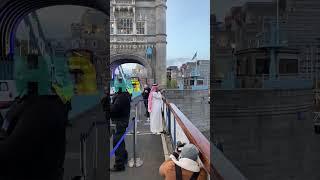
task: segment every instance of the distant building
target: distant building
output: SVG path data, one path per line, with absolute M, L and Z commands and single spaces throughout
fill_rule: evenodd
M 134 69 L 132 69 L 132 76 L 134 77 L 138 77 L 140 81 L 140 84 L 143 85 L 147 83 L 147 72 L 146 68 L 139 64 L 138 63 Z
M 167 69 L 167 88 L 174 88 L 174 89 L 182 87 L 181 83 L 179 84 L 180 80 L 181 81 L 179 68 L 176 66 L 169 66 Z
M 27 40 L 18 40 L 15 45 L 15 54 L 21 56 L 26 56 L 30 53 L 28 51 L 29 47 L 28 42 Z
M 212 29 L 213 33 L 216 34 L 213 45 L 214 47 L 213 57 L 214 69 L 214 78 L 220 80 L 229 77 L 233 70 L 234 57 L 232 54 L 232 43 L 234 46 L 234 51 L 236 51 L 259 47 L 266 37 L 261 37 L 268 29 L 271 21 L 276 22 L 276 0 L 269 2 L 247 2 L 242 6 L 232 7 L 223 22 L 214 21 Z M 320 7 L 320 3 L 316 0 L 310 0 L 296 3 L 296 0 L 279 0 L 279 15 L 280 41 L 285 43 L 288 48 L 295 49 L 299 55 L 299 73 L 308 74 L 316 81 L 319 79 L 320 73 L 320 59 L 319 55 L 320 49 L 320 33 L 317 29 L 319 30 L 320 12 L 313 10 Z M 306 12 L 314 12 L 312 13 L 304 13 Z
M 312 82 L 309 76 L 303 73 L 314 73 L 317 62 L 316 55 L 316 38 L 320 36 L 319 27 L 320 13 L 314 9 L 320 9 L 320 3 L 316 0 L 299 1 L 295 0 L 279 0 L 280 9 L 279 30 L 277 32 L 276 7 L 275 0 L 271 2 L 247 2 L 243 6 L 232 8 L 223 25 L 216 23 L 214 31 L 219 33 L 214 40 L 213 47 L 219 47 L 213 52 L 214 63 L 218 64 L 215 68 L 215 76 L 222 79 L 221 88 L 212 88 L 215 99 L 213 116 L 215 129 L 214 139 L 222 138 L 224 142 L 224 153 L 245 175 L 249 179 L 284 179 L 290 176 L 295 179 L 311 179 L 320 175 L 316 171 L 309 170 L 319 165 L 320 159 L 312 154 L 319 152 L 320 146 L 312 127 L 314 95 L 312 91 Z M 286 166 L 286 170 L 276 171 Z M 227 67 L 222 71 L 218 69 Z M 299 172 L 294 174 L 290 172 Z
M 110 58 L 111 68 L 123 63 L 134 63 L 138 62 L 144 65 L 147 70 L 149 83 L 153 83 L 155 82 L 164 87 L 166 86 L 166 47 L 167 43 L 166 39 L 166 0 L 110 0 Z
M 171 79 L 176 80 L 179 74 L 179 71 L 178 66 L 169 66 L 167 69 L 167 74 L 170 78 Z
M 50 44 L 52 48 L 53 52 L 53 55 L 56 56 L 61 57 L 65 56 L 66 51 L 69 47 L 70 46 L 67 41 L 63 40 L 50 40 Z
M 98 75 L 97 80 L 99 86 L 102 85 L 103 78 L 102 75 L 104 70 L 105 72 L 105 67 L 103 67 L 104 62 L 108 55 L 106 47 L 107 39 L 106 29 L 107 17 L 102 13 L 98 11 L 89 9 L 82 16 L 80 23 L 72 23 L 70 27 L 71 29 L 71 37 L 65 39 L 64 47 L 67 49 L 85 49 L 90 51 L 94 53 L 93 62 Z M 56 48 L 56 52 L 59 52 L 59 46 Z
M 237 69 L 236 78 L 237 76 L 236 88 L 267 88 L 268 84 L 265 82 L 269 77 L 270 56 L 271 54 L 269 49 L 261 48 L 252 48 L 250 49 L 246 49 L 237 51 L 236 55 L 237 61 Z M 299 75 L 299 54 L 297 49 L 282 48 L 277 51 L 277 56 L 279 60 L 277 78 L 284 80 L 288 78 L 292 78 L 296 79 L 301 78 Z M 281 82 L 284 84 L 286 81 Z
M 208 89 L 209 80 L 210 72 L 210 61 L 208 60 L 199 60 L 195 62 L 188 62 L 182 65 L 180 69 L 180 73 L 183 80 L 183 89 L 190 89 L 194 90 L 199 89 Z
M 201 78 L 202 76 L 203 78 L 203 84 L 204 86 L 208 86 L 210 82 L 210 61 L 208 60 L 198 60 L 197 63 L 197 70 Z

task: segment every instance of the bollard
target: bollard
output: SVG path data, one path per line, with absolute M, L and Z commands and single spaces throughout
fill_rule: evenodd
M 139 158 L 137 158 L 136 153 L 136 141 L 137 143 L 136 139 L 137 135 L 136 137 L 137 122 L 135 118 L 135 116 L 132 120 L 134 121 L 133 132 L 133 158 L 128 162 L 128 166 L 131 167 L 139 167 L 143 165 L 143 161 Z
M 138 104 L 136 104 L 135 108 L 136 106 L 135 117 L 135 122 L 134 120 L 135 124 L 133 125 L 136 126 L 136 122 L 139 122 L 140 121 L 139 117 L 140 119 L 140 114 L 142 113 L 139 113 L 138 108 Z M 140 133 L 138 132 L 137 132 L 135 133 Z M 138 102 L 139 104 L 139 101 Z M 137 127 L 135 127 L 135 128 L 136 128 Z
M 94 169 L 94 173 L 93 176 L 95 180 L 97 176 L 95 175 L 97 175 L 98 163 L 98 132 L 97 123 L 96 121 L 94 125 L 95 127 L 95 142 L 94 147 L 95 151 L 94 155 L 95 153 L 95 158 L 93 158 L 94 160 L 94 167 L 93 165 Z
M 83 155 L 84 157 L 83 150 L 84 146 L 83 145 L 83 134 L 81 134 L 80 137 L 80 166 L 81 174 L 84 175 L 84 165 L 83 158 L 84 158 Z
M 136 150 L 135 152 L 136 148 L 136 123 L 137 121 L 134 117 L 133 121 L 134 119 L 133 133 L 134 131 L 133 142 L 133 155 L 134 165 L 136 165 Z
M 84 133 L 83 132 L 80 136 L 80 165 L 82 177 L 82 180 L 86 180 L 87 176 L 86 161 L 86 138 Z
M 96 139 L 95 137 L 96 142 L 95 140 L 96 144 L 95 142 L 96 157 L 96 162 L 95 167 L 97 170 L 98 166 L 98 129 L 96 124 L 96 135 L 95 133 L 96 137 L 95 135 Z

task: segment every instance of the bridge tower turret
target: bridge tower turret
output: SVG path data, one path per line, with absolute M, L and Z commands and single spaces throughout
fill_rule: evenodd
M 158 70 L 154 72 L 166 72 L 166 49 L 167 45 L 166 36 L 167 38 L 166 31 L 166 12 L 167 8 L 166 4 L 166 0 L 156 0 L 156 49 L 155 56 L 156 58 L 155 65 L 154 69 Z M 166 85 L 166 73 L 163 73 L 159 74 L 155 74 L 156 81 L 160 86 L 161 87 L 165 87 Z

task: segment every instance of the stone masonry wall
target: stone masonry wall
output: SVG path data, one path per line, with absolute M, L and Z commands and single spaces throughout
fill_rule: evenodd
M 320 162 L 320 158 L 319 154 L 320 150 L 320 137 L 313 133 L 312 112 L 312 104 L 313 102 L 311 90 L 280 90 L 245 89 L 241 90 L 213 90 L 213 117 L 211 133 L 211 139 L 222 141 L 224 146 L 224 155 L 249 179 L 269 180 L 272 179 L 287 180 L 291 179 L 300 180 L 304 179 L 313 180 L 320 179 L 320 172 L 317 168 Z

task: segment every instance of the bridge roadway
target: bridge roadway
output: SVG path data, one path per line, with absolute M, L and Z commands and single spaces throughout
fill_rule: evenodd
M 140 157 L 143 161 L 143 165 L 137 168 L 133 167 L 133 168 L 126 166 L 126 171 L 122 172 L 113 172 L 109 175 L 111 180 L 124 180 L 128 179 L 135 180 L 147 179 L 158 180 L 164 179 L 159 176 L 159 168 L 163 161 L 165 160 L 164 155 L 163 147 L 161 137 L 160 135 L 155 135 L 151 134 L 149 128 L 150 124 L 147 119 L 144 115 L 146 111 L 142 101 L 138 106 L 138 112 L 141 107 L 141 112 L 138 116 L 137 126 L 137 130 L 140 134 L 137 134 L 137 145 L 136 147 L 137 157 Z M 132 130 L 125 139 L 126 143 L 126 147 L 129 157 L 129 161 L 133 156 L 133 137 Z M 142 99 L 138 98 L 132 102 L 131 115 L 130 119 L 135 116 L 135 108 L 134 103 L 138 103 L 136 102 Z M 110 167 L 112 167 L 114 163 L 114 155 L 110 162 Z M 110 149 L 112 149 L 112 139 L 111 137 L 110 145 Z
M 137 144 L 136 148 L 137 156 L 143 160 L 143 166 L 136 168 L 131 168 L 127 166 L 125 172 L 114 172 L 110 173 L 110 179 L 117 180 L 121 180 L 130 179 L 134 180 L 149 179 L 155 180 L 162 179 L 159 175 L 159 168 L 162 162 L 165 160 L 164 155 L 162 140 L 161 136 L 151 134 L 149 128 L 149 123 L 144 115 L 145 111 L 143 103 L 141 103 L 141 114 L 137 126 L 139 133 L 137 136 Z M 100 105 L 99 104 L 88 110 L 81 115 L 76 116 L 71 119 L 73 126 L 67 129 L 67 149 L 65 161 L 65 171 L 64 180 L 70 180 L 73 176 L 81 175 L 80 166 L 80 134 L 88 130 L 92 122 L 104 120 L 104 114 Z M 92 175 L 92 166 L 94 150 L 95 149 L 91 148 L 93 140 L 88 139 L 87 151 L 88 175 Z M 133 157 L 133 135 L 129 133 L 125 139 L 127 152 L 128 150 L 129 160 Z M 104 149 L 100 148 L 98 154 L 108 154 L 112 149 L 112 137 L 110 140 L 110 149 Z M 130 121 L 135 115 L 135 108 L 134 104 L 140 99 L 135 99 L 132 103 Z M 114 156 L 110 160 L 110 167 L 112 167 L 114 162 Z M 107 144 L 102 142 L 103 138 L 99 137 L 98 140 L 100 144 Z M 104 173 L 108 173 L 108 167 L 106 167 Z

